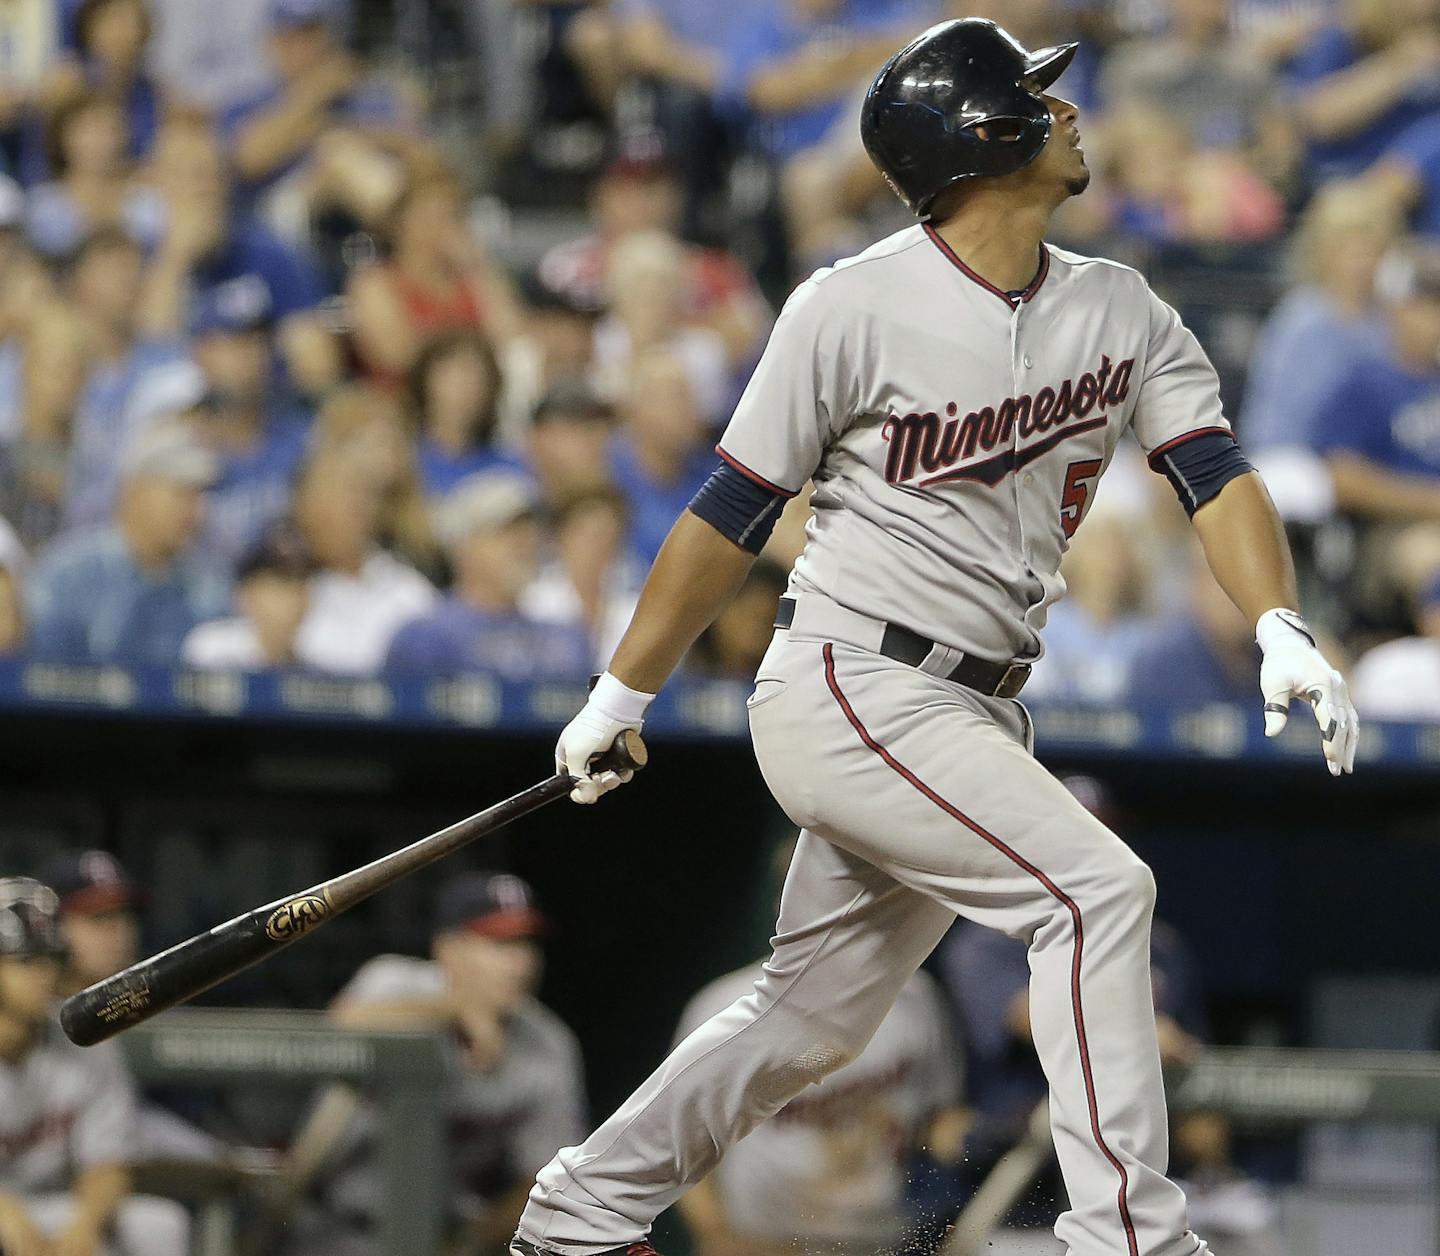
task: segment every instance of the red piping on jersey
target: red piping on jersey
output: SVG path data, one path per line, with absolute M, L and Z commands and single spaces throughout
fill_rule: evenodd
M 1158 459 L 1176 447 L 1198 437 L 1209 434 L 1222 434 L 1234 440 L 1234 434 L 1229 428 L 1217 426 L 1208 426 L 1187 432 L 1164 443 L 1149 454 L 1147 460 L 1152 467 Z
M 1013 863 L 1041 883 L 1067 910 L 1072 920 L 1074 941 L 1071 974 L 1072 1015 L 1080 1058 L 1093 1140 L 1119 1177 L 1118 1210 L 1127 1240 L 1129 1256 L 1139 1256 L 1137 1240 L 1128 1205 L 1128 1175 L 1123 1164 L 1108 1146 L 1100 1130 L 1097 1101 L 1081 999 L 1081 972 L 1084 937 L 1082 915 L 1077 903 L 1041 870 L 938 794 L 901 763 L 869 733 L 840 688 L 836 677 L 832 643 L 823 646 L 826 683 L 847 719 L 865 745 L 879 756 L 883 762 L 944 812 L 968 828 Z
M 969 267 L 928 222 L 921 225 L 932 241 L 947 259 L 969 279 L 1004 301 L 1009 308 L 1015 308 L 1017 301 Z M 1041 243 L 1040 248 L 1040 261 L 1036 274 L 1018 298 L 1018 303 L 1029 302 L 1038 291 L 1047 276 L 1050 265 L 1049 250 Z
M 740 462 L 718 445 L 714 449 L 720 457 L 734 469 L 759 486 L 774 494 L 790 498 L 797 496 L 799 490 L 790 490 L 779 487 L 758 474 Z

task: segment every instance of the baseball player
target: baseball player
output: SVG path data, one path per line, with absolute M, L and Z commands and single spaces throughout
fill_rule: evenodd
M 131 1195 L 126 1163 L 133 1151 L 135 1103 L 131 1081 L 115 1043 L 85 1050 L 68 1043 L 51 1017 L 66 949 L 60 931 L 58 898 L 50 888 L 27 878 L 0 878 L 0 1250 L 7 1256 L 177 1256 L 188 1251 L 188 1217 L 182 1206 L 167 1200 Z
M 738 586 L 785 500 L 813 479 L 813 517 L 749 705 L 753 745 L 768 787 L 803 832 L 787 877 L 772 954 L 752 992 L 703 1024 L 582 1146 L 563 1149 L 539 1175 L 512 1247 L 516 1254 L 642 1252 L 651 1221 L 754 1126 L 859 1053 L 910 976 L 958 914 L 1023 940 L 1028 948 L 1034 1040 L 1049 1083 L 1054 1138 L 1071 1203 L 1055 1230 L 1073 1256 L 1194 1256 L 1210 1249 L 1188 1229 L 1183 1195 L 1166 1177 L 1166 1118 L 1147 954 L 1155 885 L 1150 870 L 1031 757 L 1031 725 L 1016 699 L 1037 656 L 1047 608 L 1063 591 L 1059 562 L 1121 437 L 1129 430 L 1189 511 L 1216 580 L 1256 627 L 1266 732 L 1280 731 L 1292 696 L 1312 704 L 1330 772 L 1351 770 L 1357 722 L 1344 685 L 1299 615 L 1291 561 L 1275 511 L 1221 415 L 1215 373 L 1194 338 L 1133 269 L 1051 248 L 1043 239 L 1051 213 L 1089 181 L 1074 104 L 1045 93 L 1076 52 L 1074 43 L 1029 52 L 991 22 L 967 18 L 933 27 L 895 55 L 872 84 L 861 117 L 866 149 L 921 222 L 810 278 L 793 293 L 718 448 L 723 463 L 676 524 L 650 573 L 628 633 L 556 749 L 560 769 L 583 775 L 572 797 L 590 803 L 625 777 L 586 769 L 623 729 L 640 727 L 648 704 L 691 642 Z

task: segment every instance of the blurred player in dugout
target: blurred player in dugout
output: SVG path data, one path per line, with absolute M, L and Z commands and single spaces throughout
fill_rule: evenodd
M 66 956 L 57 894 L 39 882 L 25 878 L 0 878 L 0 1251 L 7 1256 L 184 1256 L 188 1251 L 188 1214 L 176 1202 L 132 1195 L 127 1165 L 135 1140 L 135 1095 L 119 1049 L 113 1042 L 82 1050 L 66 1040 L 54 1016 Z
M 547 927 L 528 885 L 517 876 L 495 873 L 468 873 L 450 880 L 437 896 L 430 959 L 385 954 L 366 963 L 337 997 L 330 1014 L 339 1027 L 355 1030 L 439 1030 L 446 1034 L 450 1078 L 446 1100 L 451 1214 L 447 1219 L 447 1256 L 474 1256 L 505 1251 L 535 1174 L 559 1146 L 576 1145 L 585 1134 L 587 1117 L 580 1050 L 572 1031 L 535 997 L 544 961 L 538 940 Z M 374 1236 L 379 1222 L 378 1112 L 354 1087 L 332 1086 L 322 1094 L 293 1143 L 286 1168 L 291 1199 L 318 1198 L 321 1208 L 296 1208 L 291 1250 L 330 1256 L 379 1255 Z

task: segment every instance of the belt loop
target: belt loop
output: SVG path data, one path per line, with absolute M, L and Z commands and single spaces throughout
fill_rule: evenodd
M 937 643 L 933 643 L 929 652 L 917 666 L 918 670 L 942 678 L 948 678 L 964 657 L 963 651 Z

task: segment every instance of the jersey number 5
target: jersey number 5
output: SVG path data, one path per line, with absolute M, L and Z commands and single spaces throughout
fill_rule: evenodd
M 1090 483 L 1099 473 L 1102 467 L 1102 460 L 1080 460 L 1069 464 L 1066 470 L 1061 500 L 1060 515 L 1061 526 L 1067 539 L 1073 536 L 1083 517 L 1089 500 L 1091 487 Z

